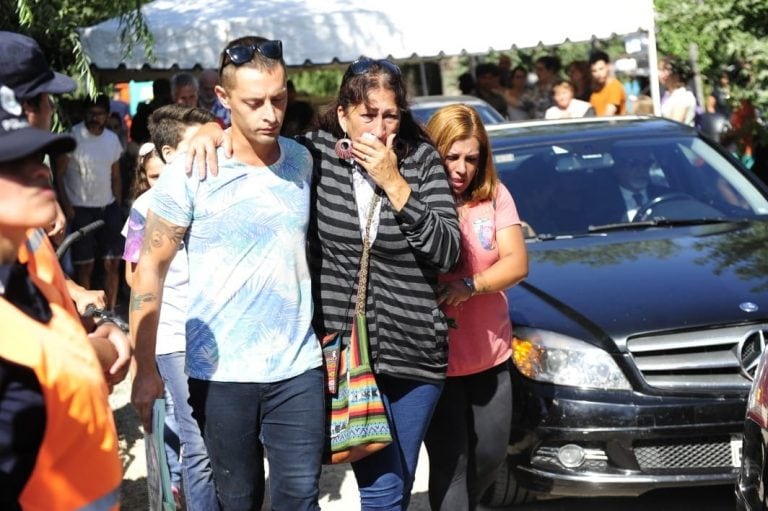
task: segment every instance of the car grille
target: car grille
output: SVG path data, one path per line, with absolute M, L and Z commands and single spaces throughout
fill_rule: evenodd
M 628 341 L 627 346 L 637 367 L 645 380 L 651 386 L 664 389 L 703 390 L 719 389 L 726 390 L 748 390 L 759 359 L 768 338 L 768 325 L 743 325 L 743 326 L 634 338 Z
M 687 469 L 701 469 L 731 467 L 732 461 L 730 439 L 708 439 L 690 443 L 679 443 L 667 442 L 663 443 L 643 442 L 636 442 L 634 449 L 636 459 L 641 470 L 648 472 L 658 472 L 666 470 Z

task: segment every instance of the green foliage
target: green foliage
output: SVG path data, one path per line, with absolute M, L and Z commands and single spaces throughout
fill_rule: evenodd
M 691 43 L 698 45 L 699 55 L 698 64 L 703 74 L 711 79 L 717 75 L 720 69 L 729 66 L 745 67 L 741 82 L 733 83 L 735 99 L 748 98 L 764 111 L 768 106 L 768 13 L 768 0 L 654 0 L 657 17 L 657 40 L 660 54 L 673 54 L 683 58 L 688 57 Z
M 297 90 L 303 95 L 324 97 L 327 96 L 335 96 L 341 83 L 343 73 L 343 69 L 305 69 L 300 70 L 289 70 L 289 77 L 293 82 Z
M 89 67 L 90 63 L 83 51 L 76 31 L 77 27 L 86 27 L 116 16 L 121 16 L 120 31 L 119 35 L 126 51 L 130 50 L 136 42 L 144 42 L 149 51 L 145 56 L 151 60 L 151 36 L 139 9 L 147 0 L 0 0 L 0 30 L 19 32 L 34 38 L 40 45 L 53 68 L 76 78 L 80 85 L 78 93 L 93 93 L 97 91 Z

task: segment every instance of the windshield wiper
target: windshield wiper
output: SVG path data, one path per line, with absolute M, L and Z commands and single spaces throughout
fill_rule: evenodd
M 581 232 L 583 233 L 559 234 L 554 234 L 544 233 L 525 239 L 527 240 L 546 241 L 559 240 L 580 238 L 587 237 L 604 236 L 604 233 L 592 232 Z
M 722 217 L 718 218 L 675 219 L 660 218 L 656 219 L 634 222 L 625 222 L 591 226 L 587 229 L 592 233 L 625 230 L 637 230 L 651 227 L 688 226 L 729 223 L 736 223 L 746 221 L 741 219 L 730 219 Z

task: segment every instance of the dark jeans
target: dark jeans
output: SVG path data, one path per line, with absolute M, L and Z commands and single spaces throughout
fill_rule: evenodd
M 272 383 L 232 383 L 189 379 L 190 403 L 203 434 L 212 466 L 219 501 L 222 511 L 257 511 L 261 508 L 265 487 L 263 458 L 265 450 L 270 469 L 270 493 L 272 509 L 289 511 L 318 510 L 319 482 L 324 441 L 325 412 L 322 368 L 316 368 L 290 379 Z
M 479 499 L 492 482 L 498 469 L 506 458 L 507 446 L 511 430 L 512 396 L 511 379 L 507 362 L 477 374 L 448 378 L 434 413 L 425 441 L 430 463 L 429 484 L 429 494 L 431 509 L 444 511 L 453 510 L 474 510 Z
M 394 442 L 380 451 L 352 464 L 360 492 L 362 510 L 407 510 L 414 480 L 420 446 L 442 388 L 442 382 L 430 383 L 381 375 L 377 375 L 377 381 L 388 415 Z

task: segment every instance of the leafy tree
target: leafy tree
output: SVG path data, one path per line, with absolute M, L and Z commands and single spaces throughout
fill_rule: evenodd
M 0 30 L 4 30 L 22 33 L 34 38 L 40 45 L 53 68 L 76 78 L 83 88 L 80 92 L 94 93 L 96 88 L 89 66 L 89 62 L 82 49 L 76 30 L 79 27 L 89 26 L 116 16 L 121 16 L 121 29 L 119 35 L 126 51 L 130 50 L 137 41 L 150 42 L 145 46 L 151 49 L 151 35 L 139 9 L 147 0 L 0 0 Z M 151 59 L 152 55 L 148 53 L 147 58 Z
M 735 76 L 734 91 L 737 99 L 748 98 L 764 111 L 768 105 L 768 20 L 768 0 L 654 0 L 657 17 L 657 37 L 660 54 L 669 53 L 682 57 L 688 57 L 690 44 L 695 42 L 699 51 L 698 65 L 706 76 L 715 77 L 721 69 L 730 66 L 737 71 L 741 70 L 741 76 Z

